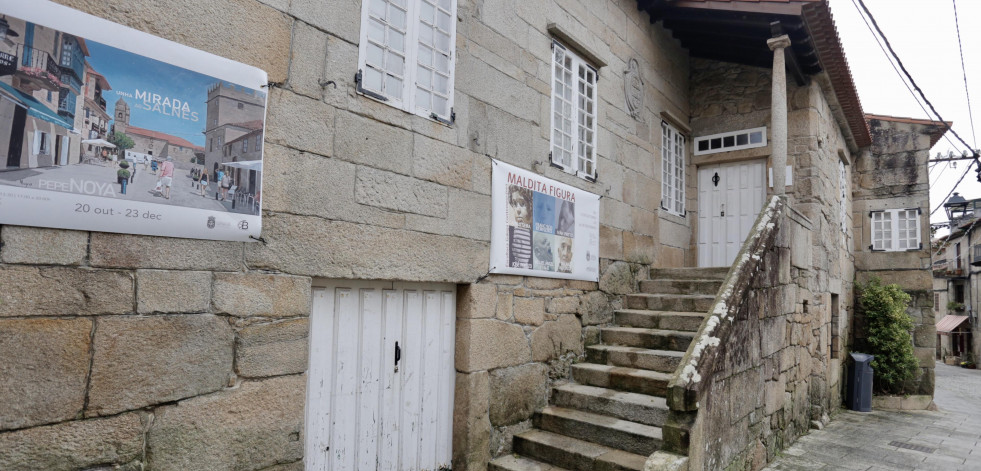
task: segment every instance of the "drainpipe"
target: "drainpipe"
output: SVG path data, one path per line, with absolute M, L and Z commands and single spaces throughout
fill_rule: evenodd
M 786 185 L 787 145 L 788 126 L 787 121 L 787 93 L 784 49 L 790 46 L 791 42 L 787 34 L 767 40 L 767 45 L 774 52 L 772 78 L 771 111 L 771 131 L 772 135 L 771 150 L 771 162 L 773 177 L 774 194 L 784 196 Z

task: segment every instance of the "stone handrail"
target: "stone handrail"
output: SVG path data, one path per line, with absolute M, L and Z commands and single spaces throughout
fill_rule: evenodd
M 773 246 L 786 205 L 784 196 L 771 196 L 762 210 L 727 275 L 713 303 L 708 315 L 702 323 L 669 384 L 667 402 L 670 409 L 669 422 L 663 427 L 664 451 L 688 456 L 691 427 L 697 416 L 699 402 L 708 391 L 703 385 L 711 385 L 717 361 L 729 345 L 731 332 L 737 310 L 747 294 L 756 274 L 762 273 L 765 252 Z M 743 344 L 736 348 L 746 348 Z

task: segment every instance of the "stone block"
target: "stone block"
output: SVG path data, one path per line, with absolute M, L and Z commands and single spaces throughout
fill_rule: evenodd
M 936 347 L 937 333 L 935 324 L 918 325 L 914 327 L 913 340 L 915 346 L 926 347 Z
M 623 231 L 623 255 L 625 260 L 635 263 L 649 264 L 654 261 L 656 253 L 654 237 L 639 234 L 629 231 Z
M 623 260 L 623 230 L 600 224 L 600 245 L 599 250 L 601 258 L 617 260 Z
M 599 285 L 600 290 L 608 293 L 617 294 L 629 294 L 637 292 L 637 283 L 636 276 L 630 264 L 621 261 L 617 261 L 610 265 L 602 274 L 600 278 Z
M 328 34 L 302 21 L 295 21 L 293 28 L 293 34 L 291 44 L 288 83 L 291 90 L 297 93 L 319 99 L 323 94 L 325 88 L 320 85 L 321 81 L 328 80 L 325 75 L 327 71 L 326 64 L 328 53 Z M 311 2 L 302 2 L 306 4 Z M 339 15 L 330 15 L 335 17 Z
M 452 461 L 453 469 L 468 471 L 485 470 L 490 457 L 490 443 L 491 425 L 488 417 L 489 401 L 489 376 L 487 371 L 482 371 L 470 374 L 457 373 L 456 377 L 453 432 Z
M 59 267 L 0 266 L 0 317 L 19 316 L 48 316 L 114 314 L 132 312 L 134 308 L 134 284 L 132 274 L 122 271 Z
M 235 353 L 235 364 L 238 375 L 244 377 L 261 377 L 303 373 L 307 370 L 308 360 L 308 348 L 309 318 L 300 318 L 265 324 L 250 325 L 239 330 L 237 334 Z
M 307 277 L 250 272 L 250 273 L 215 273 L 213 305 L 216 312 L 229 314 L 240 317 L 285 317 L 306 316 L 310 314 L 311 291 L 311 279 Z
M 539 121 L 539 105 L 543 96 L 523 82 L 511 77 L 471 54 L 460 54 L 457 58 L 456 71 L 459 77 L 466 79 L 456 81 L 456 90 L 490 105 L 504 110 L 522 120 L 531 121 Z M 531 132 L 531 127 L 523 132 Z
M 578 313 L 580 306 L 579 296 L 567 296 L 565 297 L 559 297 L 551 298 L 548 302 L 547 311 L 551 313 Z
M 305 375 L 293 375 L 258 381 L 247 381 L 236 388 L 183 401 L 175 405 L 158 408 L 155 419 L 147 434 L 148 469 L 164 471 L 183 471 L 193 469 L 218 469 L 257 470 L 277 464 L 300 460 L 303 455 L 302 433 L 303 429 L 306 380 Z
M 312 153 L 327 156 L 334 155 L 335 108 L 319 100 L 275 87 L 271 92 L 268 102 L 267 117 L 264 137 L 266 141 Z
M 174 270 L 238 270 L 242 268 L 242 243 L 227 241 L 203 241 L 205 240 L 93 232 L 90 243 L 90 264 L 96 267 L 169 269 Z
M 271 82 L 283 82 L 287 75 L 288 55 L 283 52 L 289 50 L 292 21 L 280 11 L 263 3 L 247 0 L 220 0 L 213 2 L 200 2 L 193 0 L 179 0 L 169 3 L 146 2 L 139 0 L 124 0 L 112 4 L 82 0 L 62 0 L 58 2 L 93 15 L 223 57 L 257 67 L 266 71 Z
M 79 265 L 84 262 L 88 249 L 89 232 L 19 226 L 5 225 L 0 228 L 0 260 L 4 263 L 13 263 L 55 265 Z
M 497 307 L 495 317 L 500 320 L 505 321 L 509 321 L 513 319 L 513 303 L 514 297 L 512 293 L 504 293 L 498 294 Z
M 490 421 L 493 426 L 511 425 L 531 418 L 533 413 L 546 405 L 546 389 L 548 378 L 546 365 L 538 363 L 530 363 L 524 365 L 498 369 L 491 371 L 489 376 L 490 396 L 494 398 L 489 404 L 489 415 Z
M 202 312 L 210 309 L 212 289 L 211 272 L 197 271 L 181 271 L 137 270 L 137 309 L 139 313 L 144 314 L 155 312 Z
M 470 284 L 462 287 L 457 298 L 457 318 L 472 318 L 470 319 L 495 317 L 500 309 L 497 286 L 493 284 Z
M 473 169 L 473 159 L 482 157 L 478 156 L 465 148 L 419 135 L 415 135 L 414 139 L 412 157 L 412 173 L 415 177 L 445 185 L 468 190 L 472 189 Z
M 138 413 L 130 413 L 108 418 L 65 422 L 53 425 L 19 430 L 0 435 L 0 470 L 30 470 L 108 469 L 112 465 L 124 465 L 143 457 L 143 425 L 145 418 Z
M 659 255 L 659 267 L 666 268 L 679 268 L 685 266 L 685 250 L 677 247 L 662 246 Z
M 94 351 L 87 409 L 87 414 L 108 415 L 216 391 L 225 386 L 232 371 L 234 333 L 225 318 L 207 314 L 137 317 L 126 316 L 101 318 L 97 322 L 94 338 Z
M 522 324 L 540 326 L 545 320 L 545 307 L 544 298 L 514 297 L 514 313 L 515 321 Z
M 386 170 L 404 175 L 411 175 L 413 143 L 413 134 L 406 130 L 346 112 L 340 112 L 337 118 L 336 133 L 336 158 L 378 169 Z
M 299 216 L 275 214 L 264 216 L 263 236 L 268 244 L 247 244 L 246 249 L 246 260 L 251 268 L 279 270 L 300 275 L 334 278 L 382 279 L 399 279 L 407 281 L 426 281 L 471 282 L 488 271 L 489 243 L 456 237 L 429 234 Z
M 474 192 L 452 188 L 448 188 L 447 195 L 447 209 L 446 214 L 435 217 L 417 214 L 405 214 L 405 229 L 428 233 L 455 236 L 484 241 L 490 241 L 491 202 L 489 196 Z
M 0 430 L 19 428 L 66 420 L 76 417 L 82 410 L 85 399 L 86 380 L 90 361 L 92 320 L 81 318 L 67 319 L 0 319 L 0 379 Z M 0 445 L 0 464 L 11 457 L 5 453 L 11 449 Z M 6 435 L 0 434 L 0 444 L 11 438 Z M 1 465 L 0 469 L 9 469 Z
M 359 42 L 360 38 L 359 34 L 361 22 L 361 2 L 354 0 L 341 0 L 328 9 L 324 7 L 322 2 L 315 0 L 290 0 L 289 14 L 298 19 L 310 23 L 318 28 L 326 31 L 347 41 L 355 44 Z
M 355 189 L 356 201 L 360 204 L 402 212 L 443 218 L 447 217 L 448 209 L 448 191 L 445 186 L 422 180 L 368 167 L 359 167 L 356 176 Z
M 531 349 L 528 341 L 521 326 L 490 319 L 461 319 L 457 321 L 455 362 L 457 371 L 462 372 L 470 372 L 517 365 L 529 362 L 531 358 Z
M 578 318 L 574 315 L 565 314 L 559 316 L 557 320 L 545 322 L 532 333 L 531 338 L 532 360 L 537 361 L 551 361 L 566 353 L 583 354 L 582 327 Z
M 583 325 L 598 325 L 608 323 L 612 321 L 614 312 L 614 306 L 609 297 L 602 292 L 594 291 L 583 296 L 580 303 L 579 312 Z
M 331 219 L 389 227 L 402 228 L 405 223 L 405 215 L 382 209 L 358 204 L 355 199 L 356 164 L 336 159 L 299 151 L 270 143 L 266 145 L 264 156 L 263 209 L 268 211 L 317 216 Z M 329 174 L 331 185 L 324 185 L 325 178 Z

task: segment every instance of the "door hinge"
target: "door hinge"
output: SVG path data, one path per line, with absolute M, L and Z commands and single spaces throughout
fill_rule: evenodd
M 455 123 L 455 113 L 454 108 L 451 107 L 450 112 L 450 119 L 448 120 L 441 117 L 434 112 L 430 114 L 430 118 L 439 122 L 447 125 L 451 125 Z
M 359 69 L 355 76 L 356 87 L 356 91 L 361 94 L 377 99 L 381 101 L 388 101 L 388 98 L 378 93 L 368 90 L 364 89 L 362 84 L 363 80 L 363 73 L 361 69 Z

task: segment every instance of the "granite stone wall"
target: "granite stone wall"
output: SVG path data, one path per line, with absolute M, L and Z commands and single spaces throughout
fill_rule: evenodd
M 482 469 L 490 457 L 508 451 L 510 435 L 528 425 L 529 412 L 544 402 L 552 383 L 567 376 L 567 367 L 649 266 L 683 266 L 690 257 L 691 218 L 672 217 L 660 210 L 660 119 L 666 114 L 689 121 L 689 57 L 668 32 L 637 10 L 636 2 L 460 0 L 456 19 L 454 124 L 446 126 L 355 93 L 361 2 L 344 0 L 174 0 L 170 2 L 57 0 L 81 11 L 266 70 L 270 81 L 264 147 L 262 243 L 219 242 L 7 226 L 0 227 L 0 356 L 0 450 L 0 468 L 82 469 L 91 467 L 292 470 L 301 468 L 311 286 L 317 279 L 364 279 L 459 283 L 454 469 Z M 602 196 L 600 233 L 601 281 L 589 283 L 487 275 L 489 256 L 492 157 Z M 597 180 L 591 183 L 549 166 L 551 45 L 558 30 L 571 48 L 599 58 Z M 636 119 L 627 111 L 623 75 L 631 58 L 639 61 L 645 100 Z

